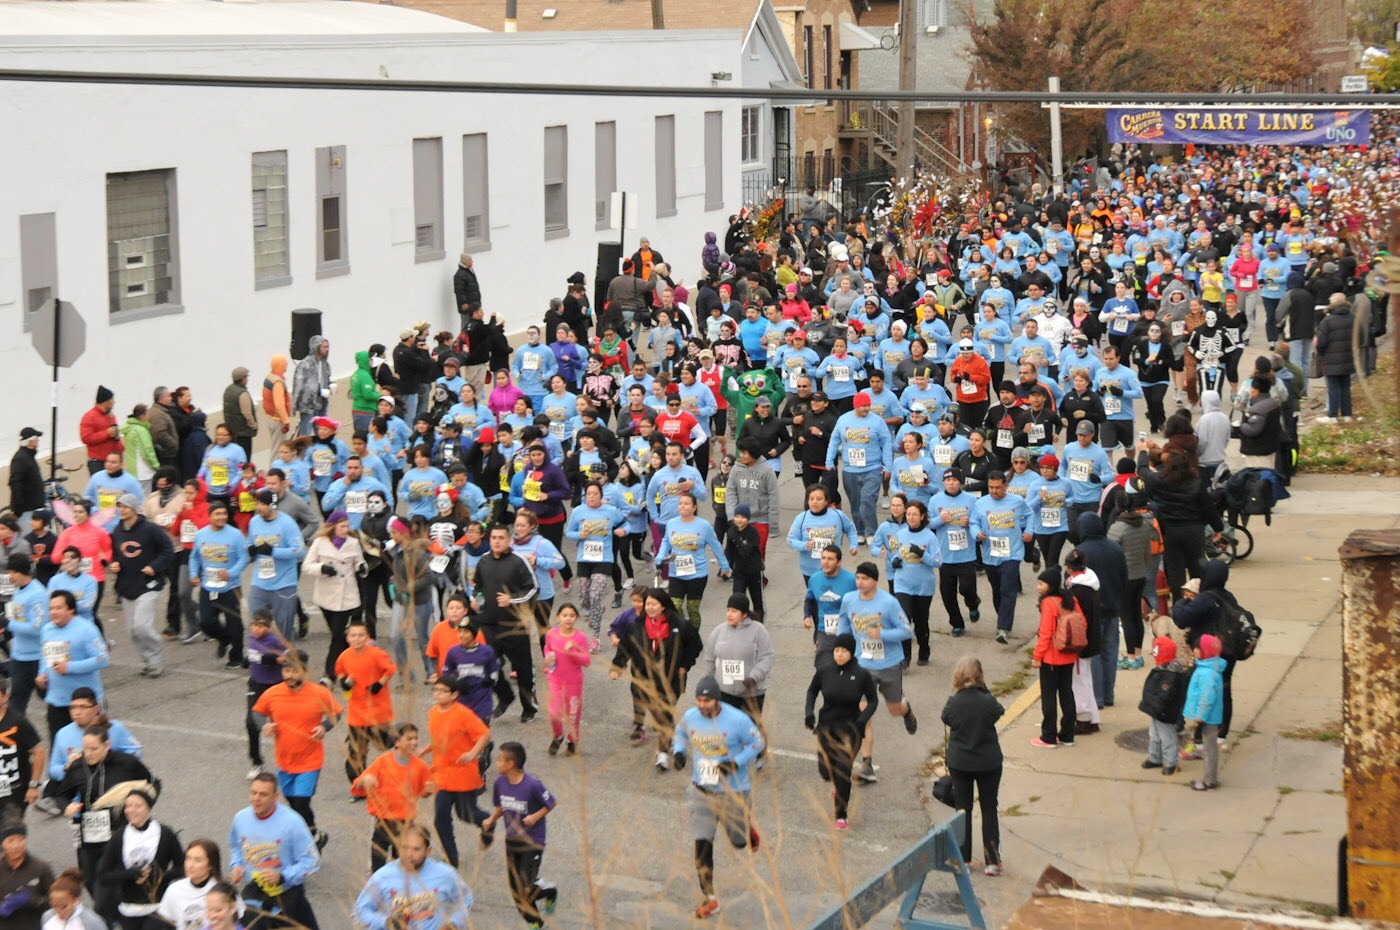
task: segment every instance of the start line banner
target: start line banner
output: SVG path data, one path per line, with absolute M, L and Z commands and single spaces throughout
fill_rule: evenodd
M 1151 108 L 1111 108 L 1106 111 L 1110 143 L 1294 145 L 1316 146 L 1363 145 L 1370 143 L 1370 110 L 1320 109 L 1295 110 L 1275 109 Z

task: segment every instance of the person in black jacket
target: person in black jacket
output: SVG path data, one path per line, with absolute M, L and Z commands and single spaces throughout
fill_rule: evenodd
M 1224 616 L 1225 603 L 1235 600 L 1227 588 L 1229 577 L 1229 564 L 1223 561 L 1210 559 L 1201 569 L 1199 593 L 1174 605 L 1172 611 L 1172 621 L 1179 628 L 1185 630 L 1188 645 L 1195 648 L 1204 634 L 1219 635 L 1219 628 Z M 1232 676 L 1236 661 L 1227 658 L 1225 670 L 1222 674 L 1222 719 L 1216 735 L 1222 744 L 1228 736 L 1233 709 L 1232 688 Z M 1197 758 L 1194 747 L 1188 747 L 1188 757 Z M 1201 739 L 1202 731 L 1198 726 L 1195 739 Z
M 963 861 L 970 864 L 972 848 L 972 804 L 975 785 L 982 818 L 982 839 L 986 876 L 1001 876 L 999 823 L 997 809 L 999 784 L 1003 766 L 1003 757 L 995 724 L 1004 715 L 1004 709 L 986 687 L 982 665 L 976 657 L 968 655 L 959 659 L 954 668 L 952 678 L 953 693 L 945 705 L 941 717 L 948 730 L 945 758 L 953 783 L 955 806 L 965 814 L 960 847 Z
M 647 589 L 642 613 L 621 635 L 609 674 L 610 680 L 618 680 L 629 666 L 634 693 L 650 713 L 658 738 L 658 752 L 654 764 L 657 769 L 664 772 L 674 763 L 677 770 L 684 770 L 684 753 L 672 759 L 670 752 L 678 698 L 685 691 L 687 674 L 702 653 L 704 645 L 696 626 L 681 616 L 669 594 L 661 588 Z
M 736 446 L 746 438 L 754 438 L 758 444 L 762 458 L 769 462 L 776 471 L 780 471 L 782 453 L 792 444 L 784 420 L 774 415 L 771 399 L 761 395 L 757 400 L 751 415 L 739 428 L 736 438 Z
M 1316 328 L 1316 349 L 1319 354 L 1319 366 L 1327 386 L 1327 414 L 1320 422 L 1329 422 L 1338 417 L 1349 420 L 1352 415 L 1351 378 L 1355 368 L 1353 345 L 1354 317 L 1351 312 L 1351 304 L 1345 296 L 1339 293 L 1330 298 L 1327 314 Z M 1306 363 L 1300 361 L 1306 373 Z
M 419 333 L 412 329 L 404 329 L 399 332 L 400 341 L 392 350 L 393 368 L 398 380 L 397 392 L 404 405 L 406 421 L 411 421 L 420 413 L 425 411 L 427 403 L 426 388 L 430 381 L 434 363 L 428 350 L 418 344 Z
M 1158 521 L 1163 537 L 1163 568 L 1174 602 L 1181 596 L 1181 586 L 1188 576 L 1199 577 L 1204 558 L 1205 526 L 1210 525 L 1217 542 L 1224 530 L 1224 523 L 1195 462 L 1193 441 L 1189 447 L 1163 448 L 1160 469 L 1150 468 L 1149 451 L 1158 447 L 1153 442 L 1138 443 L 1138 472 L 1145 482 L 1149 501 Z
M 835 827 L 842 831 L 848 826 L 848 810 L 854 765 L 864 732 L 878 705 L 877 688 L 870 673 L 853 660 L 856 643 L 854 635 L 846 633 L 835 637 L 831 663 L 818 667 L 806 692 L 805 726 L 816 733 L 819 742 L 818 771 L 821 778 L 833 784 Z M 822 702 L 820 720 L 816 714 L 816 701 L 820 695 Z
M 112 749 L 107 726 L 95 725 L 84 730 L 80 759 L 70 764 L 54 795 L 69 800 L 63 815 L 79 824 L 77 858 L 86 885 L 95 898 L 101 894 L 99 865 L 102 855 L 113 836 L 119 836 L 125 824 L 124 811 L 121 807 L 97 807 L 96 803 L 112 788 L 124 782 L 144 782 L 158 784 L 140 758 Z M 99 901 L 98 912 L 104 913 Z
M 490 550 L 476 565 L 475 583 L 482 596 L 482 606 L 477 618 L 483 636 L 501 659 L 509 661 L 514 671 L 522 705 L 521 723 L 532 721 L 537 713 L 530 631 L 527 619 L 533 615 L 531 604 L 536 600 L 538 586 L 534 571 L 525 560 L 511 551 L 511 528 L 500 524 L 491 527 Z M 500 717 L 515 699 L 508 675 L 500 674 L 495 685 L 497 702 L 494 717 Z
M 1174 357 L 1170 346 L 1163 341 L 1163 331 L 1160 324 L 1153 322 L 1145 327 L 1146 336 L 1134 342 L 1131 350 L 1132 362 L 1137 371 L 1139 381 L 1142 387 L 1149 425 L 1152 432 L 1159 434 L 1165 422 L 1164 398 L 1171 381 L 1171 373 Z
M 793 434 L 797 437 L 803 482 L 807 486 L 820 482 L 827 489 L 829 499 L 838 507 L 840 502 L 836 469 L 825 469 L 825 459 L 837 419 L 837 414 L 830 406 L 829 401 L 823 392 L 814 392 L 807 400 L 808 407 L 805 412 L 793 413 L 791 417 Z M 800 415 L 801 423 L 795 422 Z
M 1127 558 L 1118 543 L 1108 539 L 1103 519 L 1096 513 L 1089 512 L 1079 515 L 1077 526 L 1080 539 L 1077 549 L 1087 565 L 1099 579 L 1099 597 L 1101 634 L 1098 652 L 1090 655 L 1093 687 L 1099 707 L 1113 706 L 1120 637 L 1120 620 L 1124 613 L 1123 597 L 1128 585 Z
M 135 494 L 121 495 L 117 503 L 118 523 L 112 530 L 113 556 L 107 571 L 117 575 L 115 586 L 136 652 L 143 664 L 141 675 L 154 678 L 163 674 L 163 639 L 155 624 L 156 604 L 174 557 L 170 534 L 138 513 L 141 503 Z
M 138 788 L 128 794 L 123 805 L 127 827 L 113 835 L 103 851 L 98 866 L 98 881 L 101 895 L 110 911 L 101 915 L 124 930 L 144 930 L 149 915 L 154 914 L 167 887 L 183 875 L 184 852 L 175 833 L 168 825 L 159 823 L 152 815 L 155 793 Z
M 37 449 L 42 432 L 31 427 L 24 427 L 20 434 L 20 445 L 12 458 L 9 475 L 10 499 L 10 509 L 24 522 L 31 511 L 43 508 L 45 503 L 43 478 L 41 470 L 37 463 Z
M 473 267 L 473 257 L 467 253 L 461 253 L 459 260 L 459 265 L 454 274 L 453 284 L 458 313 L 461 317 L 464 330 L 475 309 L 481 306 L 482 299 L 478 279 Z

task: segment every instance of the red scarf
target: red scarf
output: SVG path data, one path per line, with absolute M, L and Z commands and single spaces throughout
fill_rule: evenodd
M 668 638 L 671 632 L 671 625 L 668 617 L 664 613 L 658 618 L 654 619 L 649 615 L 644 615 L 646 634 L 652 642 L 653 651 L 659 650 L 660 642 Z

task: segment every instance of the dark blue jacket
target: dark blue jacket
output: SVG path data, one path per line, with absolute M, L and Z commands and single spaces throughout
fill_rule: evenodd
M 1108 539 L 1103 521 L 1097 513 L 1087 512 L 1080 515 L 1077 525 L 1080 541 L 1077 547 L 1084 557 L 1086 564 L 1099 579 L 1099 595 L 1101 616 L 1105 619 L 1122 617 L 1125 605 L 1123 601 L 1128 579 L 1127 561 L 1122 548 L 1116 543 Z

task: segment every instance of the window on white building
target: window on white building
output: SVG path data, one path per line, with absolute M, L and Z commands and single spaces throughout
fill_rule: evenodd
M 567 126 L 556 126 L 544 128 L 544 183 L 545 227 L 546 238 L 557 238 L 568 235 L 567 168 Z
M 443 158 L 441 138 L 421 138 L 413 140 L 413 163 L 415 242 L 415 262 L 435 261 L 444 258 L 443 227 Z
M 489 210 L 489 174 L 487 134 L 477 133 L 462 136 L 463 154 L 464 238 L 466 251 L 482 251 L 490 247 Z
M 611 195 L 617 188 L 616 122 L 595 122 L 595 224 L 597 229 L 605 229 L 609 227 Z
M 349 270 L 346 188 L 346 149 L 343 145 L 316 148 L 317 244 L 317 278 L 347 274 Z
M 747 164 L 760 161 L 761 116 L 762 110 L 761 106 L 746 106 L 741 109 L 741 162 Z
M 287 174 L 287 151 L 256 152 L 252 156 L 251 170 L 253 229 L 253 254 L 256 289 L 286 285 L 291 283 L 289 256 L 289 230 Z
M 932 26 L 948 26 L 948 0 L 919 0 L 919 27 L 924 28 Z
M 112 314 L 127 314 L 142 310 L 178 308 L 179 300 L 178 260 L 174 230 L 175 169 L 162 169 L 139 172 L 108 174 L 106 180 L 107 206 L 107 235 L 109 246 L 109 309 Z
M 675 121 L 674 115 L 655 117 L 655 168 L 657 217 L 665 217 L 675 215 L 677 211 L 676 204 L 676 154 Z
M 723 182 L 723 113 L 719 111 L 706 111 L 704 121 L 705 210 L 721 209 L 724 205 Z

